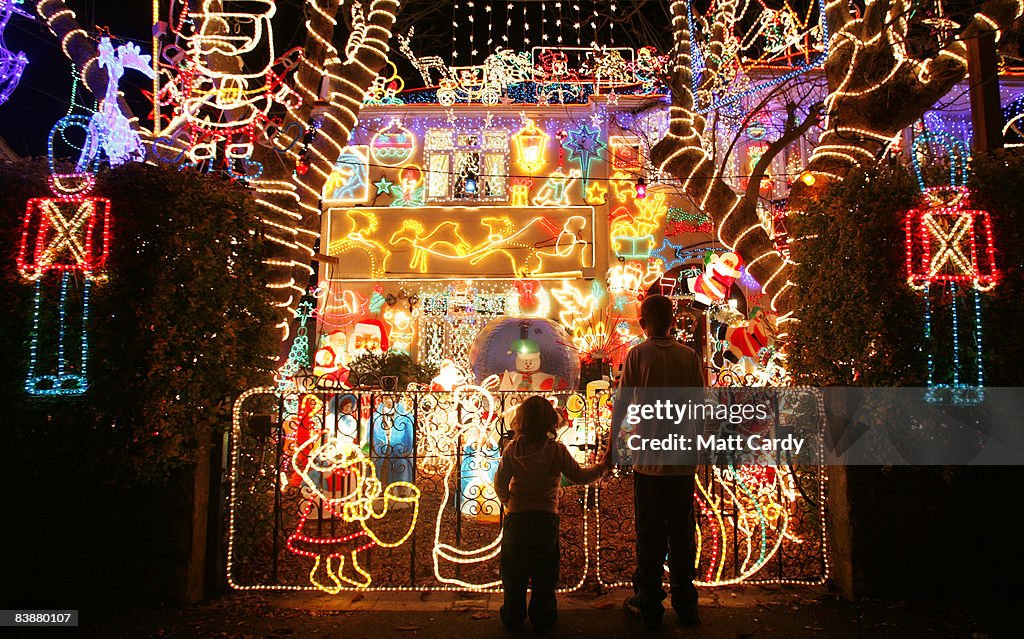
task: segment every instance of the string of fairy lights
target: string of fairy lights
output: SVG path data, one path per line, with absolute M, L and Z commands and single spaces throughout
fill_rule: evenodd
M 495 2 L 491 0 L 453 0 L 450 56 L 455 64 L 472 64 L 477 62 L 481 53 L 489 53 L 494 49 L 496 26 L 504 47 L 512 41 L 521 42 L 527 51 L 534 46 L 546 47 L 553 46 L 596 47 L 600 44 L 616 47 L 616 25 L 620 8 L 615 0 L 547 0 L 508 2 Z M 482 43 L 478 43 L 478 34 L 487 36 Z M 478 44 L 485 44 L 483 51 Z

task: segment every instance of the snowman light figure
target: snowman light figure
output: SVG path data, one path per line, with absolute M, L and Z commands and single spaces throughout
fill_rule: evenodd
M 540 348 L 536 341 L 528 338 L 528 325 L 524 324 L 520 330 L 520 338 L 512 342 L 510 353 L 515 353 L 515 371 L 505 371 L 502 376 L 499 390 L 508 391 L 553 390 L 565 384 L 559 384 L 559 379 L 552 375 L 540 372 L 542 361 Z

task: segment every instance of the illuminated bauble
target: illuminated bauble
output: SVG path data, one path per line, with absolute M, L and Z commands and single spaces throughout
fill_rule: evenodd
M 756 140 L 760 140 L 764 138 L 767 133 L 767 129 L 766 124 L 758 120 L 755 120 L 749 124 L 746 130 L 746 135 L 750 138 Z
M 517 343 L 525 348 L 523 334 L 525 328 L 526 340 L 532 342 L 527 350 L 539 349 L 540 359 L 539 372 L 557 378 L 556 388 L 576 389 L 579 383 L 580 363 L 578 354 L 572 347 L 572 339 L 562 326 L 551 320 L 539 318 L 505 318 L 493 319 L 480 331 L 470 348 L 468 359 L 477 384 L 492 375 L 500 376 L 507 371 L 516 371 Z
M 370 145 L 373 160 L 378 164 L 390 167 L 395 167 L 406 163 L 413 157 L 415 148 L 415 137 L 413 133 L 396 122 L 392 122 L 387 128 L 377 133 L 372 139 Z
M 812 172 L 808 171 L 804 171 L 799 178 L 806 186 L 811 187 L 816 183 L 816 178 Z

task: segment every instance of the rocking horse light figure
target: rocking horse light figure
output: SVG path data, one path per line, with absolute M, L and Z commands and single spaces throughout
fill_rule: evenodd
M 141 54 L 139 46 L 133 43 L 120 45 L 115 49 L 108 37 L 103 37 L 98 47 L 98 62 L 100 67 L 106 69 L 108 79 L 105 94 L 99 105 L 99 109 L 91 116 L 88 126 L 86 141 L 77 165 L 77 172 L 85 172 L 88 166 L 99 161 L 101 152 L 105 155 L 111 168 L 128 162 L 145 160 L 146 151 L 138 134 L 132 127 L 130 122 L 120 110 L 118 102 L 118 85 L 126 69 L 133 69 L 141 72 L 152 80 L 155 76 L 150 64 L 150 56 Z

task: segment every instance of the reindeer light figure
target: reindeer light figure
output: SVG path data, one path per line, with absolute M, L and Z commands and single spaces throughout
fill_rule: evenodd
M 138 134 L 132 127 L 130 122 L 120 110 L 118 102 L 118 85 L 126 69 L 134 69 L 153 79 L 155 75 L 151 67 L 150 56 L 141 54 L 139 46 L 133 43 L 121 45 L 115 49 L 108 37 L 103 37 L 98 47 L 98 58 L 99 66 L 106 69 L 108 79 L 105 94 L 97 110 L 90 118 L 84 147 L 78 162 L 77 170 L 82 173 L 88 166 L 98 161 L 102 151 L 112 168 L 130 161 L 143 161 L 147 152 Z
M 413 51 L 411 47 L 411 40 L 414 34 L 414 27 L 410 27 L 408 35 L 396 34 L 396 37 L 399 44 L 399 50 L 413 65 L 420 73 L 426 87 L 435 86 L 430 73 L 432 69 L 436 69 L 440 72 L 440 76 L 439 80 L 454 80 L 450 71 L 446 63 L 438 56 L 434 56 L 418 57 Z

